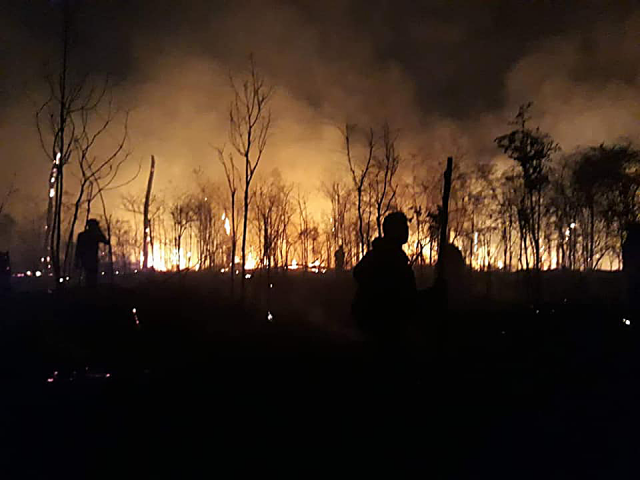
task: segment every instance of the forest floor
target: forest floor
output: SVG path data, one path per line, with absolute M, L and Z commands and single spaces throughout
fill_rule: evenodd
M 640 319 L 630 318 L 617 303 L 584 298 L 541 303 L 482 301 L 461 302 L 448 312 L 425 312 L 416 336 L 407 345 L 405 357 L 382 355 L 364 341 L 348 317 L 353 288 L 349 278 L 301 276 L 248 279 L 248 306 L 241 308 L 227 298 L 227 284 L 195 273 L 142 278 L 89 292 L 73 286 L 61 292 L 21 289 L 1 299 L 0 341 L 1 419 L 0 478 L 197 478 L 251 474 L 306 477 L 313 475 L 400 477 L 424 474 L 434 478 L 637 478 L 640 350 L 638 346 Z

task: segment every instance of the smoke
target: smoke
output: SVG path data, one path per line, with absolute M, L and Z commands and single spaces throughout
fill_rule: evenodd
M 546 41 L 525 56 L 512 68 L 507 77 L 506 102 L 513 110 L 516 104 L 527 98 L 534 100 L 539 123 L 567 150 L 583 145 L 612 141 L 630 140 L 637 141 L 640 137 L 640 64 L 640 11 L 618 23 L 602 23 L 594 25 L 593 30 L 584 34 L 573 34 Z
M 132 161 L 122 178 L 132 175 L 141 163 L 146 166 L 151 153 L 158 159 L 157 188 L 169 197 L 187 189 L 198 166 L 214 181 L 222 176 L 213 147 L 228 146 L 229 74 L 240 75 L 251 51 L 268 82 L 277 87 L 272 107 L 274 124 L 260 171 L 265 175 L 276 167 L 287 181 L 298 183 L 322 207 L 318 190 L 322 182 L 347 174 L 338 127 L 346 121 L 375 126 L 386 120 L 399 131 L 403 154 L 421 159 L 426 170 L 433 170 L 447 155 L 463 153 L 474 162 L 500 158 L 492 140 L 505 130 L 519 103 L 534 101 L 534 120 L 568 151 L 576 146 L 629 138 L 637 141 L 640 131 L 639 87 L 640 10 L 629 6 L 602 11 L 597 4 L 581 3 L 578 9 L 567 6 L 500 6 L 480 2 L 461 5 L 420 7 L 385 1 L 318 2 L 252 1 L 222 2 L 194 1 L 181 9 L 173 2 L 163 0 L 152 2 L 77 2 L 74 64 L 98 77 L 109 72 L 116 85 L 114 92 L 119 107 L 129 110 Z M 21 193 L 10 208 L 16 216 L 45 206 L 49 166 L 40 150 L 34 126 L 34 111 L 45 96 L 43 75 L 56 65 L 57 20 L 49 3 L 43 2 L 8 2 L 0 21 L 1 41 L 11 48 L 0 51 L 0 71 L 7 72 L 0 81 L 0 194 L 14 173 Z M 127 189 L 141 191 L 146 180 L 142 174 Z M 110 204 L 119 207 L 117 191 L 109 197 Z

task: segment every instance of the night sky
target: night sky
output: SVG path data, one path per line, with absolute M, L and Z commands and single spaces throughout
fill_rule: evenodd
M 246 66 L 248 53 L 253 51 L 259 67 L 278 90 L 273 105 L 274 126 L 261 168 L 264 174 L 277 167 L 287 179 L 297 182 L 310 191 L 318 190 L 321 181 L 343 175 L 345 167 L 338 126 L 346 120 L 374 126 L 386 119 L 400 131 L 402 152 L 420 159 L 428 170 L 453 152 L 476 162 L 499 158 L 492 138 L 506 130 L 506 123 L 522 102 L 534 101 L 533 119 L 568 151 L 578 146 L 628 138 L 637 141 L 640 134 L 640 10 L 639 2 L 533 1 L 524 2 L 300 1 L 75 1 L 71 2 L 74 10 L 74 42 L 70 67 L 76 74 L 112 78 L 118 108 L 131 110 L 130 145 L 134 162 L 147 161 L 152 152 L 159 159 L 158 183 L 167 193 L 188 190 L 193 168 L 200 166 L 215 180 L 221 173 L 211 145 L 223 145 L 227 137 L 229 90 L 228 75 Z M 45 203 L 49 166 L 37 142 L 34 113 L 46 97 L 45 76 L 55 71 L 60 53 L 60 1 L 3 0 L 0 7 L 0 193 L 14 172 L 21 191 L 12 209 L 17 213 Z M 142 191 L 145 178 L 140 178 L 129 188 Z

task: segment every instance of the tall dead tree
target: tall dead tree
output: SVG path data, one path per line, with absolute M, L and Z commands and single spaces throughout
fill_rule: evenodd
M 173 235 L 175 255 L 175 263 L 177 272 L 181 270 L 181 253 L 183 249 L 183 237 L 189 226 L 195 219 L 194 203 L 191 197 L 187 195 L 182 195 L 175 200 L 170 206 L 169 213 L 173 222 Z
M 227 232 L 230 238 L 231 243 L 230 256 L 230 267 L 229 267 L 231 282 L 231 291 L 232 297 L 234 293 L 235 261 L 237 245 L 237 233 L 236 210 L 236 197 L 238 188 L 237 183 L 240 174 L 235 164 L 232 153 L 225 159 L 224 149 L 218 149 L 218 158 L 223 167 L 227 183 L 229 194 L 231 216 L 230 217 L 230 227 Z M 225 220 L 229 219 L 229 215 L 225 215 Z
M 52 165 L 49 181 L 49 202 L 45 230 L 47 252 L 50 254 L 56 286 L 59 286 L 62 275 L 60 256 L 64 183 L 64 168 L 70 159 L 73 148 L 74 130 L 73 113 L 83 106 L 85 90 L 85 80 L 73 84 L 70 80 L 69 61 L 71 26 L 71 14 L 69 1 L 65 0 L 62 5 L 62 20 L 60 68 L 58 74 L 47 78 L 49 90 L 49 97 L 36 112 L 36 123 L 42 148 Z M 45 138 L 48 133 L 51 138 Z
M 352 143 L 356 125 L 347 123 L 342 131 L 342 134 L 345 142 L 346 154 L 351 177 L 357 197 L 358 230 L 359 242 L 359 256 L 363 256 L 368 248 L 368 234 L 365 238 L 364 225 L 363 197 L 365 192 L 366 182 L 371 168 L 376 146 L 376 140 L 374 130 L 370 128 L 367 136 L 365 153 L 360 163 L 354 158 L 355 156 Z
M 150 234 L 150 224 L 149 211 L 151 196 L 155 167 L 155 158 L 152 154 L 151 159 L 151 163 L 145 198 L 143 214 L 143 270 L 147 270 L 148 268 Z
M 444 264 L 446 256 L 444 254 L 448 240 L 449 201 L 451 189 L 451 183 L 453 167 L 453 158 L 448 156 L 447 165 L 444 175 L 444 184 L 442 202 L 442 207 L 440 213 L 440 231 L 437 267 L 437 274 L 438 278 L 441 278 L 444 267 L 445 268 Z
M 376 213 L 376 223 L 378 236 L 382 237 L 382 221 L 384 217 L 389 211 L 396 197 L 397 189 L 393 182 L 396 174 L 399 168 L 401 158 L 396 149 L 397 134 L 393 133 L 387 122 L 383 126 L 382 142 L 383 154 L 379 157 L 375 158 L 374 163 L 375 171 L 373 181 L 373 185 Z
M 239 85 L 231 76 L 231 84 L 234 94 L 234 98 L 230 106 L 230 124 L 229 137 L 232 145 L 236 151 L 244 160 L 244 197 L 243 208 L 241 286 L 244 295 L 246 255 L 247 231 L 249 207 L 251 197 L 250 192 L 251 183 L 261 160 L 267 143 L 271 120 L 271 112 L 268 106 L 273 94 L 273 88 L 266 85 L 264 77 L 258 73 L 253 57 L 250 55 L 250 69 L 247 77 Z

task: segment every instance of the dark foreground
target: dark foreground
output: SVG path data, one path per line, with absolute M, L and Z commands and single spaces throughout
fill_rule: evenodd
M 153 281 L 133 287 L 104 288 L 91 295 L 74 289 L 62 294 L 20 293 L 4 299 L 0 334 L 1 376 L 1 478 L 190 478 L 293 475 L 304 478 L 314 475 L 393 478 L 418 475 L 441 478 L 637 478 L 639 403 L 637 325 L 623 323 L 623 313 L 613 305 L 563 302 L 531 307 L 468 302 L 449 314 L 427 314 L 423 334 L 407 347 L 408 359 L 379 357 L 351 327 L 345 313 L 351 292 L 339 287 L 318 292 L 314 306 L 298 302 L 290 286 L 279 285 L 268 305 L 255 293 L 251 308 L 242 311 L 222 299 L 220 292 L 178 283 Z M 441 319 L 446 328 L 433 328 Z M 274 315 L 268 322 L 266 308 Z

